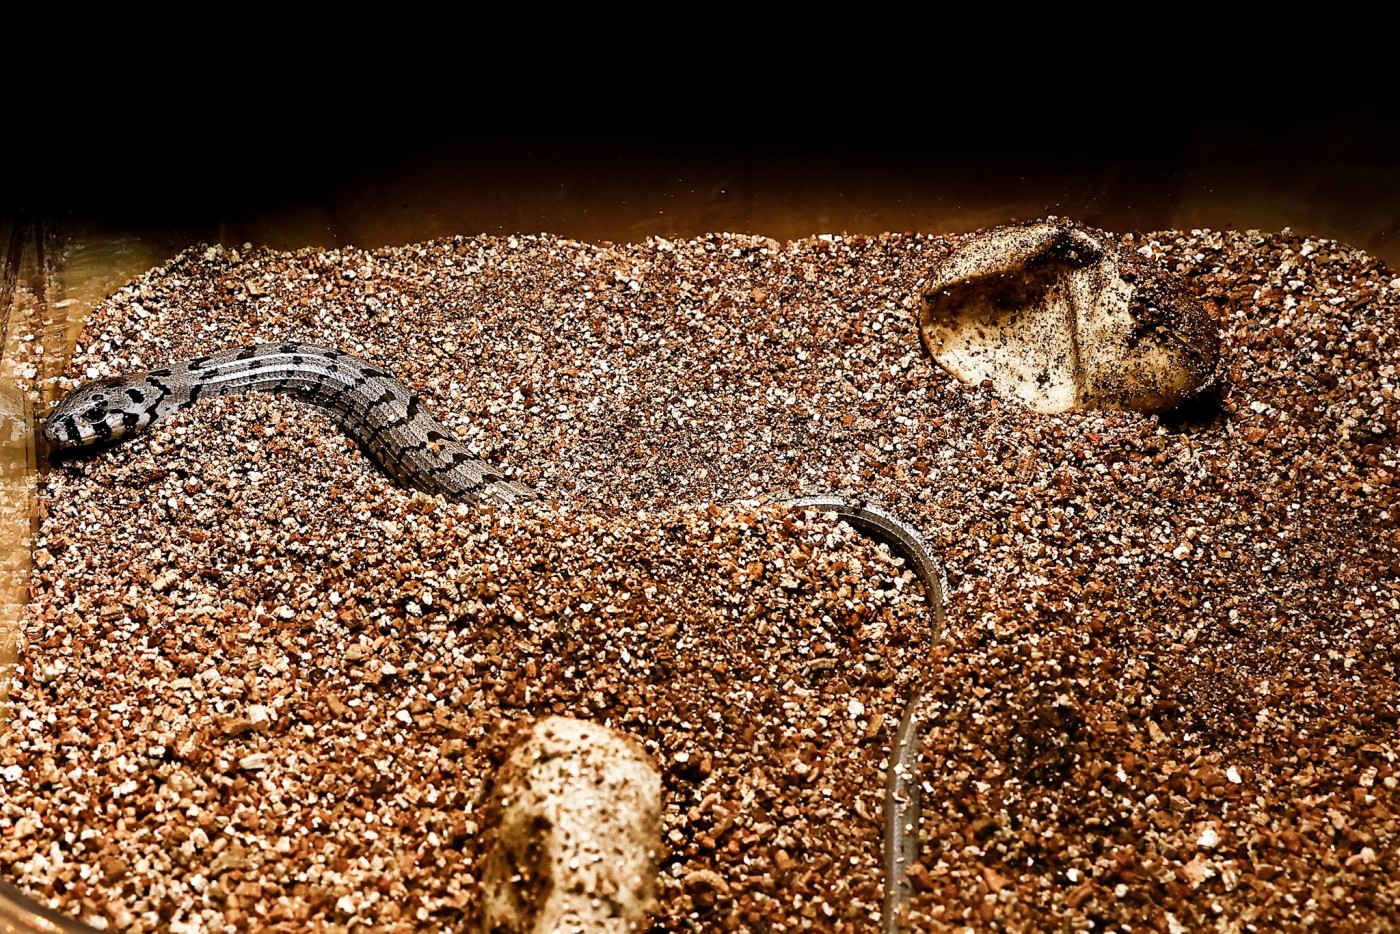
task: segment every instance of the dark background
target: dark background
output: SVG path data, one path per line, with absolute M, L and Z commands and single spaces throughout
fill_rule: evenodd
M 951 231 L 1057 213 L 1110 229 L 1158 229 L 1174 226 L 1258 227 L 1337 237 L 1386 257 L 1400 252 L 1400 141 L 1387 68 L 1380 24 L 1292 22 L 1222 34 L 1216 21 L 1191 25 L 1184 12 L 1140 23 L 1101 21 L 1056 35 L 1053 11 L 1040 12 L 1046 31 L 1001 32 L 1016 12 L 997 9 L 973 27 L 943 17 L 937 30 L 908 21 L 827 31 L 821 40 L 720 40 L 740 23 L 710 23 L 709 36 L 687 41 L 593 23 L 540 42 L 526 21 L 499 35 L 467 37 L 445 22 L 373 23 L 349 33 L 285 32 L 275 20 L 216 24 L 196 42 L 154 34 L 94 36 L 55 73 L 35 78 L 42 99 L 17 92 L 0 209 L 82 219 L 118 228 L 190 230 L 192 236 L 276 245 L 397 243 L 454 233 L 548 232 L 594 240 L 689 235 L 720 229 L 788 237 L 820 232 Z

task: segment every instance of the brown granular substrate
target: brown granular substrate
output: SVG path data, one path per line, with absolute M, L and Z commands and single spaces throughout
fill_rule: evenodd
M 914 312 L 921 276 L 957 239 L 900 235 L 775 242 L 736 235 L 602 247 L 545 237 L 465 238 L 377 251 L 190 250 L 118 293 L 94 315 L 71 373 L 113 374 L 251 341 L 292 339 L 343 347 L 402 376 L 481 454 L 543 492 L 543 502 L 500 511 L 400 492 L 320 412 L 268 396 L 212 400 L 102 454 L 59 465 L 47 478 L 33 595 L 0 763 L 0 865 L 35 896 L 91 921 L 131 930 L 459 929 L 470 923 L 486 830 L 478 808 L 519 725 L 549 712 L 597 719 L 636 734 L 663 766 L 666 807 L 658 930 L 870 931 L 878 914 L 882 768 L 905 691 L 926 685 L 923 838 L 909 930 L 1375 930 L 1400 926 L 1396 717 L 1400 550 L 1397 528 L 1397 292 L 1389 270 L 1361 252 L 1288 234 L 1192 232 L 1130 237 L 1131 245 L 1178 268 L 1224 330 L 1219 392 L 1172 421 L 1126 413 L 1034 414 L 943 375 L 920 350 Z M 784 497 L 831 490 L 869 497 L 921 526 L 948 570 L 948 639 L 930 654 L 921 588 L 887 553 L 816 513 L 789 514 Z

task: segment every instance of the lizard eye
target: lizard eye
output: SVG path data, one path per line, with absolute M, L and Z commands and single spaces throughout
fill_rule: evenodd
M 104 419 L 107 411 L 105 401 L 100 401 L 84 413 L 82 417 L 91 422 L 98 422 Z

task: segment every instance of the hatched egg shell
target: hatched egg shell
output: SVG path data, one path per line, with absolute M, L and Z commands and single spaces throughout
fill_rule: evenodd
M 661 843 L 661 776 L 655 764 L 633 737 L 595 723 L 555 715 L 538 721 L 510 754 L 495 782 L 487 813 L 497 815 L 482 877 L 483 930 L 541 933 L 557 931 L 604 932 L 646 929 L 656 908 L 657 858 Z
M 934 361 L 955 377 L 972 385 L 987 381 L 999 395 L 1019 401 L 1037 412 L 1052 413 L 1076 409 L 1123 409 L 1151 413 L 1167 412 L 1211 385 L 1219 350 L 1219 330 L 1211 317 L 1168 270 L 1124 248 L 1114 236 L 1059 220 L 993 229 L 970 237 L 932 269 L 921 295 L 920 334 Z

